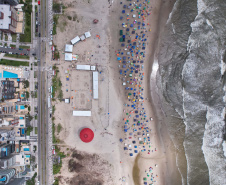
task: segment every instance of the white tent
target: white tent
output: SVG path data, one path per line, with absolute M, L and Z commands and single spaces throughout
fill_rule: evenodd
M 70 53 L 65 53 L 65 61 L 72 61 L 72 54 Z
M 73 50 L 73 45 L 66 44 L 65 47 L 65 52 L 72 52 Z
M 98 99 L 98 72 L 93 72 L 93 97 L 94 99 Z
M 85 32 L 85 37 L 87 38 L 91 37 L 91 36 L 90 32 Z
M 80 38 L 81 41 L 85 40 L 86 38 L 83 34 Z
M 76 36 L 75 38 L 71 40 L 72 45 L 73 45 L 80 41 L 80 40 L 79 36 Z
M 77 65 L 76 68 L 78 70 L 90 70 L 90 65 Z
M 73 116 L 83 116 L 81 117 L 87 116 L 91 116 L 91 111 L 73 111 Z

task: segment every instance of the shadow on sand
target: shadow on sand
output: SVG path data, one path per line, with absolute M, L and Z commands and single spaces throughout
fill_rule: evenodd
M 139 181 L 141 180 L 139 178 L 140 170 L 138 166 L 138 161 L 140 157 L 140 153 L 139 153 L 136 158 L 134 164 L 133 169 L 133 173 L 132 171 L 133 177 L 134 185 L 140 185 Z

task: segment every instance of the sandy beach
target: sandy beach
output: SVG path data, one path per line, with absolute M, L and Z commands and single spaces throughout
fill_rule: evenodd
M 58 35 L 54 37 L 54 42 L 60 52 L 60 61 L 52 61 L 58 68 L 62 84 L 63 98 L 70 98 L 70 105 L 58 100 L 52 103 L 56 109 L 54 116 L 56 127 L 60 124 L 63 128 L 56 137 L 61 141 L 54 146 L 59 146 L 61 151 L 67 154 L 63 160 L 61 172 L 55 176 L 60 177 L 60 184 L 78 184 L 84 181 L 84 185 L 89 184 L 123 185 L 144 184 L 173 184 L 178 175 L 175 163 L 174 148 L 167 133 L 167 129 L 161 122 L 161 117 L 157 117 L 155 112 L 162 108 L 153 104 L 151 93 L 153 86 L 150 81 L 155 50 L 158 44 L 161 29 L 166 21 L 172 6 L 173 2 L 167 2 L 154 0 L 148 1 L 143 0 L 138 2 L 126 1 L 115 1 L 109 2 L 100 0 L 92 1 L 80 1 L 74 2 L 67 0 L 62 3 L 67 7 L 64 11 L 64 15 L 60 16 L 57 31 Z M 73 48 L 73 53 L 79 56 L 78 61 L 68 62 L 64 61 L 64 50 L 65 44 L 69 44 L 71 39 L 80 34 L 90 30 L 92 37 L 78 43 Z M 92 99 L 92 73 L 88 71 L 78 71 L 71 66 L 79 64 L 86 64 L 95 65 L 99 73 L 99 100 Z M 79 137 L 80 130 L 86 127 L 91 128 L 94 132 L 94 140 L 89 143 L 82 142 Z M 92 110 L 92 117 L 72 117 L 72 110 Z M 74 164 L 80 164 L 82 168 L 73 170 L 68 167 L 73 159 Z M 119 30 L 123 30 L 125 37 L 125 42 L 119 42 Z M 70 21 L 66 18 L 70 16 L 77 16 L 77 21 Z M 136 47 L 132 48 L 128 41 L 132 42 L 137 41 Z M 91 23 L 94 18 L 100 21 L 96 24 Z M 144 44 L 145 42 L 145 49 L 138 48 Z M 142 10 L 144 15 L 137 14 Z M 141 22 L 140 29 L 137 22 Z M 137 33 L 132 35 L 133 29 Z M 132 57 L 133 52 L 138 54 Z M 128 50 L 132 53 L 127 55 Z M 83 156 L 80 158 L 72 156 Z M 63 21 L 68 23 L 63 25 Z M 128 26 L 123 27 L 123 23 Z M 124 81 L 127 85 L 122 85 Z

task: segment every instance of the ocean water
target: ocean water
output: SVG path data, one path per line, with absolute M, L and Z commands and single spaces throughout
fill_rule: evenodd
M 226 54 L 226 0 L 177 0 L 166 24 L 165 30 L 161 37 L 157 59 L 159 67 L 157 74 L 157 83 L 160 99 L 162 99 L 163 111 L 166 116 L 167 121 L 166 123 L 172 140 L 177 152 L 177 163 L 182 179 L 181 184 L 200 185 L 212 184 L 215 185 L 222 185 L 226 184 L 226 171 L 225 116 L 225 76 Z

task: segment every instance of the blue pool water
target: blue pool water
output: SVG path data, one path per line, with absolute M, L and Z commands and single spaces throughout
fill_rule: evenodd
M 18 78 L 18 74 L 12 73 L 13 72 L 3 71 L 3 78 Z
M 29 151 L 29 148 L 24 148 L 24 151 Z
M 26 158 L 30 158 L 30 155 L 26 155 Z
M 16 110 L 18 110 L 18 105 L 16 105 Z
M 0 78 L 2 78 L 2 73 L 0 73 Z
M 20 109 L 24 110 L 22 109 L 25 109 L 25 107 L 26 106 L 22 105 L 21 104 Z
M 22 117 L 18 118 L 21 119 L 25 119 Z
M 25 97 L 25 95 L 23 94 L 21 94 L 21 97 Z
M 24 131 L 24 129 L 21 129 L 22 134 L 26 133 Z

